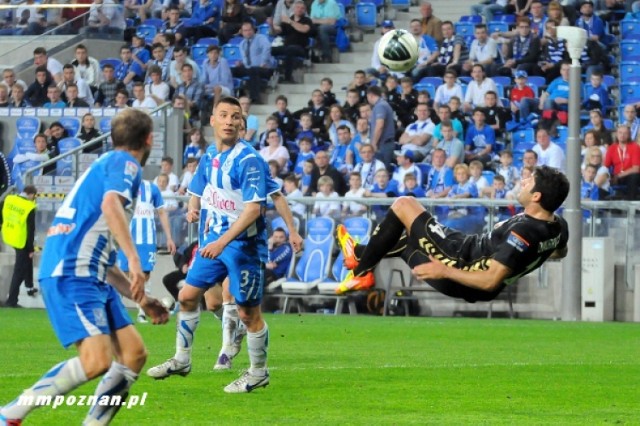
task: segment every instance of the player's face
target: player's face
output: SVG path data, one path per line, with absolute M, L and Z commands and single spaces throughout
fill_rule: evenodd
M 214 130 L 214 134 L 217 140 L 226 145 L 234 144 L 238 138 L 238 132 L 242 118 L 241 108 L 235 105 L 226 103 L 218 103 L 211 118 L 211 124 Z
M 526 207 L 529 203 L 533 194 L 531 192 L 535 185 L 535 180 L 533 174 L 527 177 L 523 177 L 521 180 L 521 188 L 519 193 L 517 197 L 518 201 L 524 206 Z

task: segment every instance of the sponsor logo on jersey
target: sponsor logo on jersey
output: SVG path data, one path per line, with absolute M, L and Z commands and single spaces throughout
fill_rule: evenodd
M 539 253 L 550 250 L 555 250 L 555 249 L 558 245 L 560 241 L 560 235 L 558 235 L 558 236 L 552 239 L 547 240 L 539 244 L 538 253 Z
M 220 162 L 218 158 L 213 158 L 212 161 L 212 167 L 217 169 L 218 168 L 220 167 Z
M 64 224 L 60 223 L 50 227 L 47 232 L 47 236 L 54 236 L 59 235 L 68 234 L 72 233 L 76 226 L 75 224 Z
M 507 240 L 507 243 L 512 246 L 517 250 L 520 252 L 524 252 L 528 247 L 530 244 L 521 236 L 512 230 Z
M 125 169 L 124 171 L 125 175 L 130 175 L 128 176 L 134 177 L 137 175 L 138 171 L 138 166 L 135 162 L 129 161 L 128 160 L 125 164 Z
M 223 192 L 217 190 L 209 186 L 203 195 L 203 199 L 206 204 L 211 207 L 219 210 L 228 211 L 237 211 L 237 207 L 235 201 L 226 197 Z
M 141 217 L 150 218 L 154 217 L 154 208 L 147 203 L 137 203 L 134 215 L 138 217 Z

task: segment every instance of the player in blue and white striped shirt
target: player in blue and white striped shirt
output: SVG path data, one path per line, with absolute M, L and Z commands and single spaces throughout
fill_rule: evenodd
M 75 344 L 80 355 L 55 365 L 35 384 L 14 401 L 0 409 L 0 423 L 18 424 L 37 405 L 17 401 L 37 401 L 39 396 L 63 395 L 98 376 L 105 375 L 95 391 L 96 401 L 106 396 L 111 402 L 116 394 L 125 399 L 130 387 L 136 380 L 146 360 L 146 349 L 116 291 L 140 304 L 156 323 L 168 322 L 168 312 L 157 300 L 147 297 L 144 292 L 144 274 L 130 234 L 124 208 L 133 202 L 141 179 L 141 167 L 151 151 L 153 124 L 149 116 L 139 110 L 127 109 L 117 115 L 112 122 L 112 135 L 114 150 L 98 159 L 79 179 L 60 207 L 50 228 L 45 242 L 39 278 L 43 296 L 50 320 L 58 338 L 65 347 Z M 87 424 L 108 424 L 119 408 L 120 404 L 111 406 L 93 405 L 84 421 Z M 114 237 L 129 259 L 131 282 L 115 265 Z

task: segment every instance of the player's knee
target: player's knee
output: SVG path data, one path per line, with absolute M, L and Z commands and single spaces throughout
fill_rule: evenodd
M 396 198 L 391 207 L 391 208 L 397 215 L 402 212 L 414 205 L 416 202 L 415 198 L 407 196 L 403 196 Z
M 80 355 L 81 363 L 86 376 L 90 380 L 96 377 L 103 375 L 110 367 L 113 360 L 111 354 L 112 353 L 94 353 L 92 354 Z
M 147 359 L 148 353 L 141 341 L 139 345 L 133 345 L 122 352 L 119 362 L 134 371 L 139 372 L 145 364 Z

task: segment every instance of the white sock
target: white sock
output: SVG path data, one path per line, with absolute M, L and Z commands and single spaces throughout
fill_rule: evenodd
M 200 315 L 200 311 L 198 310 L 191 312 L 186 312 L 180 311 L 178 314 L 177 323 L 176 352 L 174 358 L 179 362 L 183 364 L 189 363 L 191 359 L 191 352 L 195 331 L 199 323 Z
M 266 321 L 262 330 L 254 333 L 247 331 L 247 344 L 250 362 L 250 366 L 249 373 L 256 375 L 262 375 L 266 374 L 267 356 L 269 333 Z
M 234 341 L 236 330 L 238 326 L 239 320 L 239 316 L 236 303 L 228 303 L 223 305 L 222 328 L 222 351 L 223 353 L 232 346 Z
M 96 405 L 92 406 L 83 424 L 92 425 L 106 425 L 111 421 L 126 399 L 128 395 L 128 391 L 132 385 L 137 380 L 138 375 L 126 366 L 114 361 L 98 385 L 94 394 L 96 397 Z M 103 405 L 105 400 L 116 403 L 113 405 Z M 121 396 L 119 403 L 112 398 L 117 395 Z
M 77 357 L 61 362 L 52 368 L 37 381 L 31 388 L 27 389 L 16 399 L 2 408 L 0 412 L 6 419 L 23 419 L 29 412 L 38 407 L 36 403 L 39 396 L 52 396 L 63 395 L 69 392 L 88 381 L 85 373 L 82 367 L 79 357 Z

